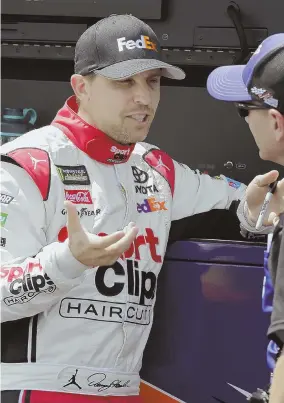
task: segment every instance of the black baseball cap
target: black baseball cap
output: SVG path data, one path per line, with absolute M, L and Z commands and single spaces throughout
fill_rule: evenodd
M 217 99 L 226 101 L 239 102 L 255 102 L 266 107 L 270 107 L 278 110 L 284 115 L 284 33 L 278 33 L 270 36 L 263 41 L 250 59 L 246 65 L 223 66 L 216 69 L 209 75 L 207 82 L 207 88 L 210 95 Z
M 161 60 L 162 56 L 161 48 L 157 37 L 153 30 L 145 23 L 132 15 L 112 15 L 101 20 L 87 29 L 81 36 L 78 41 L 75 48 L 75 74 L 86 75 L 94 73 L 110 79 L 118 80 L 127 78 L 142 72 L 154 69 L 162 69 L 162 75 L 169 78 L 174 79 L 181 80 L 185 78 L 185 72 L 179 68 L 166 63 Z

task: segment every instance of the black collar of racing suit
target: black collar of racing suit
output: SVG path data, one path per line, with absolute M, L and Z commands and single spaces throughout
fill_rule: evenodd
M 109 137 L 103 132 L 95 127 L 90 125 L 77 115 L 78 107 L 75 95 L 67 99 L 65 104 L 58 112 L 55 118 L 51 124 L 57 127 L 64 132 L 64 133 L 73 143 L 77 147 L 84 152 L 91 158 L 102 163 L 109 164 L 117 164 L 126 162 L 129 158 L 136 144 L 126 145 L 121 145 Z

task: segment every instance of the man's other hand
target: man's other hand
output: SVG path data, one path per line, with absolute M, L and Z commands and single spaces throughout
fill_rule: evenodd
M 249 214 L 249 218 L 256 223 L 262 206 L 266 195 L 269 190 L 269 185 L 278 179 L 279 175 L 279 171 L 274 170 L 265 174 L 256 176 L 251 182 L 248 186 L 246 192 L 246 197 Z M 269 204 L 267 212 L 263 222 L 264 225 L 272 225 L 275 217 L 284 212 L 284 178 L 278 182 L 276 190 Z

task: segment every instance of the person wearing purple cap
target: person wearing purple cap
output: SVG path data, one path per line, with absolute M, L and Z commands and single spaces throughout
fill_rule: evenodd
M 258 147 L 260 157 L 265 160 L 269 160 L 284 166 L 284 32 L 267 37 L 259 46 L 246 65 L 228 66 L 219 67 L 210 74 L 207 81 L 207 88 L 210 95 L 219 100 L 234 102 L 240 116 L 246 120 Z M 275 217 L 277 225 L 274 232 L 268 264 L 269 270 L 265 272 L 269 283 L 269 271 L 274 287 L 274 295 L 270 327 L 268 331 L 268 336 L 271 341 L 269 347 L 275 342 L 278 347 L 278 358 L 273 375 L 269 403 L 284 403 L 284 289 L 284 240 L 283 234 L 284 217 L 282 213 L 279 218 Z M 267 251 L 265 257 L 265 268 L 267 263 Z
M 209 75 L 207 82 L 207 89 L 210 95 L 219 100 L 234 102 L 241 117 L 245 118 L 255 139 L 257 145 L 259 149 L 260 157 L 265 160 L 269 160 L 284 165 L 284 64 L 284 33 L 273 35 L 264 40 L 252 56 L 246 65 L 223 66 L 216 69 Z

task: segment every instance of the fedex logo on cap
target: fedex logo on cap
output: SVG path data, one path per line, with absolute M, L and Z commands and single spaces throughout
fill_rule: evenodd
M 134 40 L 128 40 L 127 42 L 125 37 L 117 38 L 118 48 L 120 52 L 124 50 L 124 47 L 129 50 L 132 50 L 136 48 L 144 49 L 153 50 L 157 51 L 157 44 L 150 40 L 149 36 L 147 36 L 141 35 L 140 39 Z

